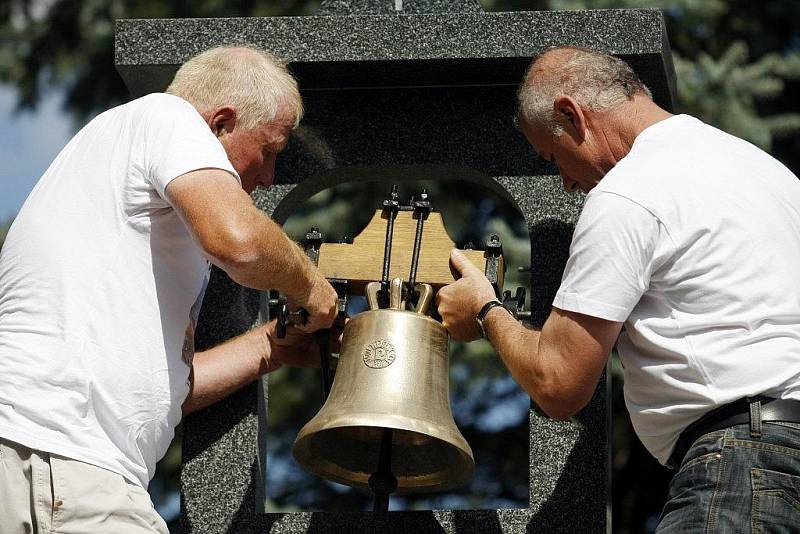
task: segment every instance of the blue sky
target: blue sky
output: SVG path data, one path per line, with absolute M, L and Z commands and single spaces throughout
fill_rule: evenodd
M 14 113 L 16 97 L 14 87 L 0 84 L 0 116 L 4 117 L 4 127 L 0 132 L 0 213 L 0 222 L 16 214 L 38 179 L 72 135 L 73 128 L 69 115 L 61 110 L 61 94 L 53 92 L 48 93 L 34 112 Z

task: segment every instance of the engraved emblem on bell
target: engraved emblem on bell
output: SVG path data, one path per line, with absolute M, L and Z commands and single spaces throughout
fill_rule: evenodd
M 380 369 L 390 366 L 395 359 L 396 355 L 394 347 L 388 339 L 380 339 L 367 345 L 363 353 L 363 362 L 369 367 L 375 369 Z

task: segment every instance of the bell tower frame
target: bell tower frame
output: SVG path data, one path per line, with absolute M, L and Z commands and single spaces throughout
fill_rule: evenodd
M 532 56 L 554 45 L 572 44 L 604 50 L 629 61 L 663 108 L 671 109 L 674 98 L 674 73 L 662 14 L 656 10 L 484 13 L 474 1 L 409 0 L 389 2 L 325 1 L 319 16 L 217 19 L 119 20 L 116 26 L 116 66 L 134 97 L 165 88 L 181 62 L 214 45 L 244 43 L 262 48 L 288 61 L 299 82 L 308 113 L 278 162 L 279 183 L 253 196 L 259 207 L 281 222 L 306 198 L 327 187 L 353 180 L 381 180 L 389 184 L 411 179 L 458 179 L 478 182 L 513 201 L 525 218 L 531 238 L 531 268 L 535 275 L 529 289 L 534 325 L 544 322 L 558 284 L 583 197 L 563 194 L 554 167 L 534 157 L 513 124 L 516 87 Z M 384 519 L 368 513 L 301 512 L 269 515 L 261 512 L 263 463 L 259 447 L 268 397 L 264 380 L 185 420 L 183 430 L 182 512 L 186 532 L 429 532 L 601 532 L 607 529 L 606 507 L 609 496 L 608 418 L 605 377 L 588 406 L 569 422 L 552 421 L 532 407 L 530 414 L 530 507 L 519 510 L 392 512 Z M 215 271 L 204 302 L 196 343 L 200 350 L 249 329 L 259 316 L 259 293 L 236 286 L 220 271 Z

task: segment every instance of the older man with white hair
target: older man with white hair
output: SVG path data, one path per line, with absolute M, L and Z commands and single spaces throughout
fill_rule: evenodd
M 540 157 L 558 167 L 565 190 L 587 193 L 551 314 L 540 331 L 524 328 L 499 304 L 487 279 L 455 250 L 450 259 L 462 278 L 439 291 L 437 299 L 444 323 L 454 338 L 469 340 L 484 332 L 516 379 L 547 414 L 558 419 L 569 418 L 589 402 L 615 343 L 624 367 L 625 400 L 635 429 L 646 448 L 663 464 L 678 468 L 656 532 L 793 532 L 800 523 L 800 285 L 796 271 L 800 261 L 800 181 L 786 167 L 756 147 L 685 115 L 672 115 L 653 102 L 649 92 L 630 67 L 618 58 L 588 49 L 565 47 L 547 51 L 532 63 L 518 92 L 520 129 Z
M 168 532 L 145 490 L 183 415 L 208 405 L 283 364 L 309 365 L 319 360 L 319 347 L 308 333 L 331 326 L 336 314 L 336 293 L 302 252 L 276 224 L 255 207 L 248 193 L 273 181 L 275 160 L 303 113 L 296 81 L 273 56 L 247 47 L 219 47 L 199 54 L 182 65 L 166 93 L 151 94 L 100 114 L 73 137 L 38 182 L 12 226 L 0 255 L 0 532 Z M 308 323 L 278 342 L 273 322 L 204 352 L 194 353 L 193 335 L 211 264 L 217 265 L 241 285 L 262 290 L 279 289 L 293 306 L 308 311 Z

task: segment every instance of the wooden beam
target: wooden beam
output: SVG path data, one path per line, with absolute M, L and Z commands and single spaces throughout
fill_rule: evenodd
M 370 281 L 380 281 L 382 276 L 387 220 L 383 210 L 377 210 L 365 229 L 354 239 L 352 244 L 341 244 L 323 243 L 320 248 L 318 267 L 326 278 L 348 279 L 356 293 L 363 291 L 363 285 Z M 416 277 L 416 283 L 427 283 L 437 289 L 456 280 L 449 263 L 450 251 L 456 247 L 446 230 L 440 213 L 430 212 L 425 220 Z M 417 222 L 416 214 L 412 211 L 399 211 L 394 222 L 389 279 L 399 277 L 406 281 L 409 279 Z M 461 250 L 476 267 L 485 273 L 487 256 L 483 250 Z M 499 259 L 499 276 L 498 285 L 502 290 L 504 268 L 502 255 Z

